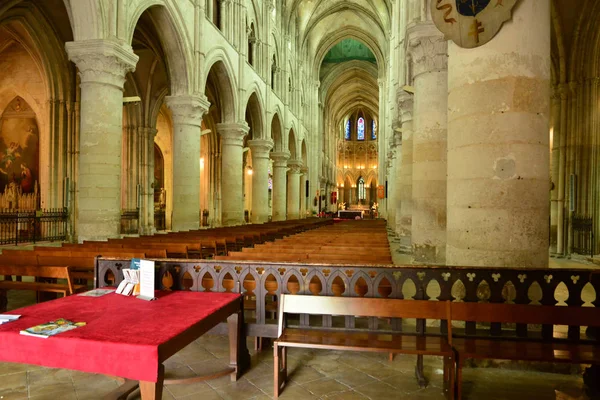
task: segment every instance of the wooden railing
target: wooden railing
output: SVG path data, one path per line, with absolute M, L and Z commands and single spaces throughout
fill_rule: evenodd
M 455 301 L 530 304 L 577 307 L 588 306 L 600 306 L 600 271 L 591 269 L 537 269 L 411 266 L 356 266 L 189 260 L 157 260 L 157 288 L 165 290 L 183 290 L 225 292 L 242 291 L 246 299 L 246 316 L 249 336 L 276 337 L 277 298 L 282 293 L 313 295 L 356 296 L 430 300 L 451 300 Z M 573 340 L 586 340 L 588 334 L 595 334 L 577 326 L 564 328 L 549 326 L 524 326 L 508 327 L 497 324 L 482 327 L 473 322 L 466 322 L 462 332 L 467 335 L 479 334 L 500 335 L 508 328 L 517 336 L 533 335 L 547 338 L 558 335 Z M 300 315 L 300 324 L 354 328 L 358 324 L 366 323 L 372 328 L 399 330 L 412 329 L 421 333 L 425 328 L 425 321 L 409 324 L 405 321 L 378 321 L 374 319 L 363 320 L 352 317 L 344 317 L 340 320 L 330 316 L 316 322 Z M 98 258 L 96 272 L 96 285 L 100 287 L 119 283 L 122 278 L 120 270 L 130 265 L 127 260 Z M 429 328 L 445 334 L 446 328 L 442 323 Z

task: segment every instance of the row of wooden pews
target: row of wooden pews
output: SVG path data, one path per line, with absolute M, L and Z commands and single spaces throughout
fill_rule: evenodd
M 310 219 L 275 222 L 270 223 L 161 234 L 151 236 L 129 237 L 104 241 L 85 241 L 80 244 L 64 244 L 60 247 L 35 246 L 32 250 L 3 250 L 0 256 L 0 276 L 5 277 L 0 282 L 0 311 L 6 308 L 6 290 L 34 290 L 38 292 L 53 292 L 68 295 L 88 288 L 88 282 L 93 282 L 96 257 L 125 259 L 138 258 L 161 259 L 173 258 L 182 259 L 212 259 L 219 255 L 225 256 L 230 252 L 261 244 L 333 223 L 332 220 Z M 35 282 L 23 282 L 21 276 L 35 277 Z
M 385 222 L 381 220 L 350 220 L 324 226 L 266 243 L 244 248 L 239 251 L 230 252 L 227 256 L 216 256 L 217 260 L 228 260 L 307 263 L 326 264 L 357 264 L 361 265 L 378 264 L 391 264 L 392 262 Z

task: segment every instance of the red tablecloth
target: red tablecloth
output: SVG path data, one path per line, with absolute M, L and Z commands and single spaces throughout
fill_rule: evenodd
M 0 326 L 0 361 L 33 364 L 49 367 L 73 369 L 86 372 L 99 373 L 137 380 L 156 382 L 159 360 L 159 346 L 226 306 L 239 299 L 240 294 L 220 293 L 205 293 L 176 291 L 157 293 L 158 300 L 149 302 L 112 293 L 101 297 L 71 296 L 12 311 L 11 314 L 22 314 L 21 319 Z M 85 326 L 47 338 L 39 338 L 21 335 L 21 330 L 63 317 L 74 322 L 87 322 Z

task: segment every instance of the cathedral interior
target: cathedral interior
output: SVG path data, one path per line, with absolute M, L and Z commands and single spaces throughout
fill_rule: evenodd
M 461 11 L 461 0 L 0 0 L 0 241 L 5 245 L 19 240 L 1 228 L 4 214 L 32 212 L 62 219 L 59 228 L 42 228 L 37 234 L 69 243 L 332 216 L 359 210 L 365 218 L 384 219 L 395 261 L 409 265 L 542 269 L 570 259 L 594 270 L 600 253 L 600 24 L 600 2 L 593 0 L 474 0 L 472 16 L 489 14 L 490 23 L 462 32 L 449 12 Z M 335 398 L 385 398 L 363 392 L 364 396 Z M 438 22 L 451 29 L 442 34 Z

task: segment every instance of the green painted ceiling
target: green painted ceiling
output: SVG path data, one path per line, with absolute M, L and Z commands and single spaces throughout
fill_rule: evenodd
M 352 60 L 361 60 L 376 63 L 376 60 L 374 55 L 368 47 L 362 43 L 353 39 L 344 39 L 333 47 L 330 50 L 326 55 L 323 61 L 325 63 L 339 63 Z

